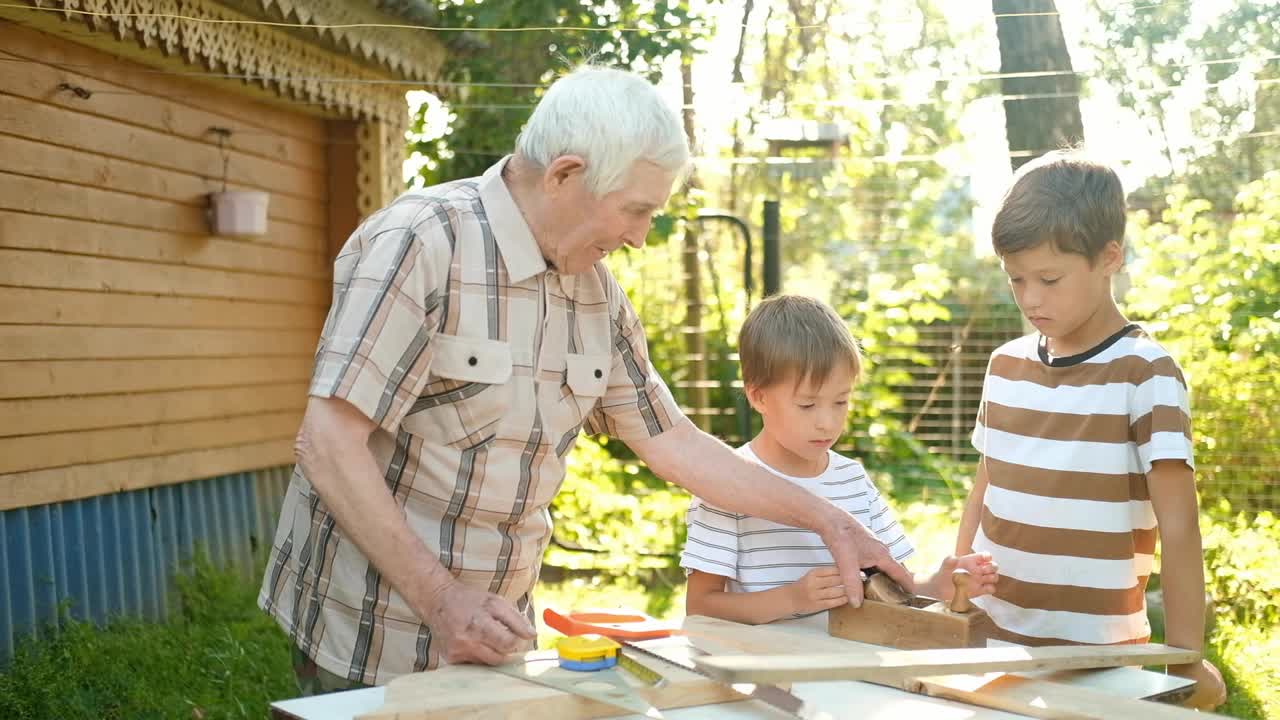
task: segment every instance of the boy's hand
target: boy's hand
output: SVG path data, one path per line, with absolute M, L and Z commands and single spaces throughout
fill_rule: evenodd
M 799 580 L 789 586 L 792 609 L 793 614 L 810 614 L 844 605 L 848 601 L 838 568 L 834 567 L 821 567 L 810 571 Z
M 1185 665 L 1174 665 L 1168 666 L 1168 673 L 1196 681 L 1196 687 L 1192 696 L 1183 702 L 1183 706 L 1199 710 L 1212 710 L 1225 702 L 1226 696 L 1225 684 L 1220 673 L 1214 665 L 1207 660 Z
M 950 601 L 955 593 L 955 588 L 951 581 L 952 573 L 959 568 L 971 574 L 970 597 L 993 594 L 998 580 L 998 567 L 989 553 L 981 552 L 958 556 L 947 556 L 941 563 L 937 574 L 940 598 L 945 601 Z

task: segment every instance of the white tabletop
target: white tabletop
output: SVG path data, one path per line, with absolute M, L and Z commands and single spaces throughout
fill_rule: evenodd
M 840 681 L 792 684 L 792 692 L 836 718 L 856 718 L 860 720 L 900 720 L 904 717 L 926 717 L 947 720 L 1013 720 L 1022 716 L 948 700 L 909 693 L 899 689 L 862 682 Z M 1157 698 L 1190 686 L 1192 681 L 1136 668 L 1109 669 L 1018 674 L 1132 698 Z M 350 720 L 382 708 L 385 696 L 384 688 L 376 687 L 271 703 L 273 717 L 285 720 Z M 702 720 L 710 718 L 753 719 L 782 717 L 779 713 L 758 700 L 662 710 L 663 716 L 680 720 Z M 808 618 L 769 625 L 799 635 L 818 635 L 829 640 L 823 619 Z M 620 717 L 642 718 L 637 715 Z

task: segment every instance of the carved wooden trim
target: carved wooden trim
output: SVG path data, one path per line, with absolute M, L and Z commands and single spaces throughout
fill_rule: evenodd
M 405 189 L 402 178 L 405 153 L 404 126 L 370 120 L 360 123 L 356 131 L 357 155 L 357 212 L 363 218 L 388 204 Z
M 195 65 L 219 74 L 257 76 L 251 80 L 229 79 L 219 82 L 262 91 L 274 97 L 311 106 L 302 108 L 310 113 L 359 119 L 374 118 L 401 128 L 407 123 L 404 96 L 407 86 L 392 84 L 364 84 L 358 80 L 385 81 L 390 77 L 337 52 L 308 42 L 276 27 L 218 22 L 189 22 L 162 15 L 177 15 L 219 21 L 255 19 L 208 0 L 26 0 L 33 10 L 5 9 L 0 14 L 54 34 L 72 34 L 67 24 L 82 24 L 103 35 L 96 38 L 75 32 L 75 39 L 161 68 Z M 315 78 L 341 78 L 357 82 L 320 82 Z M 117 41 L 114 45 L 102 43 L 107 32 Z M 144 50 L 140 53 L 124 50 L 131 43 Z M 85 15 L 75 11 L 85 11 L 101 15 Z

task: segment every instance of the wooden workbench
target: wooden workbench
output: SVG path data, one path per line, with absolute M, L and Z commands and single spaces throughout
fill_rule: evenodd
M 904 717 L 915 717 L 996 720 L 1020 718 L 1024 716 L 934 697 L 914 694 L 895 688 L 860 682 L 794 683 L 793 692 L 836 718 L 900 720 Z M 1184 693 L 1192 684 L 1184 679 L 1134 668 L 1114 668 L 1106 670 L 1076 671 L 1025 675 L 1125 698 L 1162 698 Z M 280 720 L 350 720 L 381 709 L 387 697 L 386 688 L 379 687 L 272 703 L 273 718 Z M 825 651 L 846 642 L 851 647 L 869 647 L 831 637 L 826 633 L 825 616 L 772 624 L 757 631 L 775 641 L 780 631 L 794 639 L 794 646 L 777 648 L 779 653 L 795 652 L 799 649 L 822 647 Z M 677 720 L 701 720 L 705 718 L 778 718 L 777 712 L 758 702 L 742 701 L 696 707 L 663 710 L 663 716 Z M 493 671 L 476 668 L 483 682 L 492 682 L 490 697 L 500 697 L 506 688 L 524 683 Z M 430 688 L 432 673 L 416 676 L 424 688 Z M 749 628 L 742 632 L 750 633 L 757 630 Z

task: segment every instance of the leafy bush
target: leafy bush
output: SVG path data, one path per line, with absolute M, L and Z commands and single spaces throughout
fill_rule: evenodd
M 1227 497 L 1238 510 L 1280 509 L 1280 475 L 1273 460 L 1280 443 L 1280 421 L 1272 410 L 1280 404 L 1280 171 L 1242 188 L 1236 199 L 1237 213 L 1224 216 L 1213 212 L 1209 201 L 1191 198 L 1183 188 L 1170 193 L 1160 222 L 1150 223 L 1139 215 L 1134 245 L 1133 286 L 1126 297 L 1129 314 L 1145 324 L 1182 364 L 1191 388 L 1197 462 L 1202 492 L 1208 497 Z
M 588 568 L 630 575 L 639 567 L 673 567 L 684 543 L 685 535 L 684 515 L 690 499 L 687 493 L 660 480 L 638 462 L 609 454 L 610 446 L 618 447 L 617 441 L 583 437 L 569 457 L 566 481 L 552 504 L 552 513 L 555 520 L 554 540 L 545 560 L 548 564 L 568 568 Z
M 1275 555 L 1280 543 L 1280 523 L 1272 513 L 1265 511 L 1254 514 L 1240 512 L 1233 515 L 1227 501 L 1219 501 L 1209 512 L 1203 514 L 1201 523 L 1206 569 L 1206 587 L 1214 602 L 1215 614 L 1238 625 L 1261 627 L 1275 627 L 1280 622 L 1280 571 L 1277 567 Z

